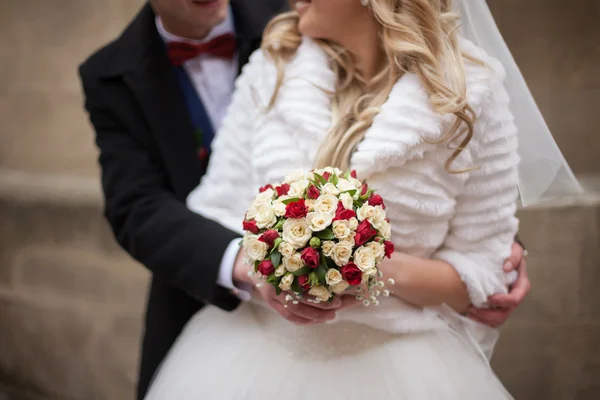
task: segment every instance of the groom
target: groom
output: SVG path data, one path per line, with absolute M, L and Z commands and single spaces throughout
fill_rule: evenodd
M 262 30 L 269 19 L 284 8 L 285 0 L 223 0 L 150 0 L 118 39 L 91 56 L 79 69 L 86 98 L 86 106 L 96 133 L 105 199 L 105 214 L 120 245 L 153 273 L 148 302 L 137 398 L 143 398 L 155 371 L 188 320 L 207 302 L 230 312 L 248 298 L 250 288 L 236 287 L 234 277 L 241 270 L 235 233 L 186 209 L 185 200 L 190 191 L 196 187 L 205 171 L 210 153 L 210 145 L 231 99 L 234 79 L 253 51 L 259 46 Z M 528 291 L 529 282 L 521 255 L 523 249 L 516 245 L 510 262 L 520 270 L 520 278 L 509 295 L 496 297 L 496 310 L 473 310 L 470 316 L 491 325 L 498 325 L 506 320 Z M 255 291 L 284 317 L 293 322 L 303 324 L 324 321 L 332 317 L 340 304 L 320 305 L 297 304 L 284 309 L 281 299 L 275 295 L 269 284 Z

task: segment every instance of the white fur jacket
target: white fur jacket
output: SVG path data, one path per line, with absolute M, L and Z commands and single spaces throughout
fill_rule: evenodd
M 352 168 L 385 198 L 396 250 L 418 256 L 442 259 L 453 265 L 467 286 L 472 302 L 479 306 L 484 305 L 489 295 L 506 292 L 506 277 L 502 270 L 503 262 L 508 256 L 518 227 L 516 213 L 518 162 L 516 128 L 508 107 L 509 99 L 502 85 L 504 72 L 501 65 L 466 40 L 461 40 L 462 50 L 483 60 L 486 66 L 468 64 L 466 72 L 469 102 L 477 116 L 473 139 L 454 164 L 455 168 L 478 166 L 469 172 L 457 174 L 447 173 L 443 165 L 452 153 L 446 144 L 431 144 L 445 132 L 453 120 L 451 116 L 444 117 L 433 110 L 426 91 L 415 74 L 406 74 L 396 84 L 351 159 Z M 241 232 L 242 220 L 259 187 L 271 182 L 279 182 L 294 168 L 312 169 L 315 155 L 332 122 L 329 92 L 334 88 L 334 76 L 324 51 L 310 39 L 305 38 L 293 60 L 286 67 L 284 84 L 275 107 L 269 112 L 264 111 L 275 88 L 275 66 L 260 50 L 254 54 L 236 84 L 236 93 L 221 130 L 214 142 L 210 166 L 200 185 L 188 198 L 188 206 L 194 211 L 217 221 L 233 230 Z M 389 330 L 404 331 L 427 328 L 427 313 L 390 298 L 377 314 L 369 310 L 366 322 Z M 405 313 L 398 319 L 397 310 Z

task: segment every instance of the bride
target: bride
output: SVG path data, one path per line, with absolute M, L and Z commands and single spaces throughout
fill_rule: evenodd
M 262 184 L 281 181 L 293 169 L 331 166 L 354 170 L 385 198 L 397 252 L 381 266 L 393 294 L 376 307 L 353 306 L 338 312 L 335 320 L 323 324 L 299 326 L 288 323 L 256 298 L 229 315 L 215 308 L 204 308 L 190 321 L 163 364 L 146 399 L 375 399 L 507 399 L 512 398 L 490 368 L 488 359 L 497 337 L 496 331 L 460 316 L 470 304 L 484 306 L 489 295 L 506 292 L 509 281 L 502 268 L 518 228 L 516 213 L 518 171 L 517 130 L 503 83 L 506 74 L 502 64 L 458 33 L 458 19 L 450 0 L 295 0 L 295 11 L 277 17 L 266 29 L 261 51 L 254 54 L 237 82 L 233 103 L 214 144 L 210 167 L 200 186 L 188 197 L 189 208 L 239 232 L 247 208 Z

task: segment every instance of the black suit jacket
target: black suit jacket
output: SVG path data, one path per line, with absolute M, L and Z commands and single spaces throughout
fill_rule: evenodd
M 153 273 L 147 308 L 138 393 L 138 398 L 142 399 L 157 368 L 186 323 L 207 302 L 226 310 L 233 310 L 239 303 L 238 299 L 216 283 L 221 258 L 227 246 L 237 235 L 216 223 L 191 212 L 185 206 L 186 197 L 198 184 L 204 172 L 197 155 L 192 124 L 181 92 L 171 69 L 164 46 L 155 26 L 155 15 L 148 3 L 116 41 L 99 50 L 80 66 L 80 75 L 86 99 L 85 106 L 95 129 L 105 198 L 105 214 L 120 245 Z M 232 0 L 238 43 L 240 68 L 246 63 L 251 53 L 259 46 L 262 30 L 270 18 L 283 9 L 284 0 Z

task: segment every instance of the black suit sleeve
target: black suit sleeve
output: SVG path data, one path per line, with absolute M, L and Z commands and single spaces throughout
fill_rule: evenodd
M 227 310 L 234 309 L 239 303 L 236 297 L 216 284 L 221 258 L 228 245 L 238 235 L 215 222 L 202 217 L 188 210 L 183 202 L 177 199 L 170 188 L 164 168 L 153 158 L 143 144 L 136 140 L 103 99 L 99 90 L 94 91 L 82 77 L 86 101 L 86 108 L 96 132 L 96 142 L 100 152 L 99 160 L 102 172 L 102 183 L 105 196 L 105 214 L 119 243 L 128 253 L 147 267 L 153 272 L 155 279 L 165 279 L 173 286 L 182 290 L 199 301 L 206 301 Z

